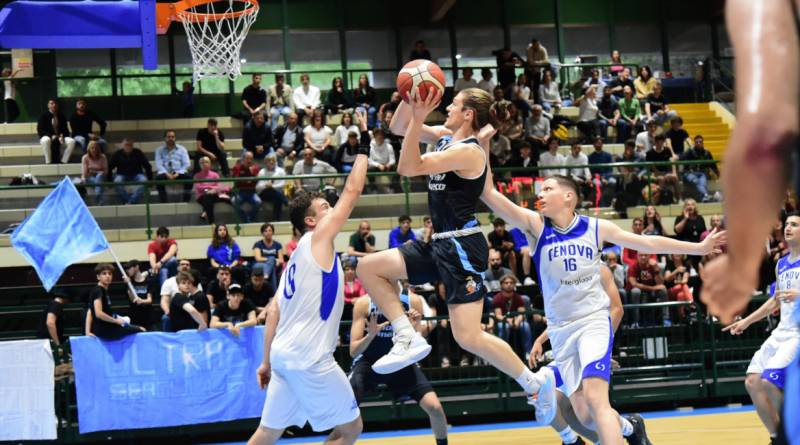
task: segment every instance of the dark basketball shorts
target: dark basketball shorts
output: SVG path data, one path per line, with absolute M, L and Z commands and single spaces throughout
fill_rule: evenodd
M 436 239 L 428 243 L 417 241 L 403 245 L 398 248 L 404 259 L 409 281 L 412 285 L 443 282 L 446 290 L 447 304 L 459 304 L 468 303 L 483 299 L 486 294 L 486 290 L 483 284 L 483 273 L 488 267 L 488 246 L 485 236 L 481 233 L 476 233 L 467 236 L 441 239 Z
M 350 376 L 350 382 L 358 402 L 360 403 L 365 395 L 373 391 L 380 384 L 385 384 L 391 392 L 394 400 L 401 401 L 412 399 L 418 402 L 428 393 L 434 391 L 432 386 L 421 370 L 419 364 L 414 364 L 393 373 L 384 375 L 378 374 L 372 370 L 373 361 L 362 357 L 353 366 Z

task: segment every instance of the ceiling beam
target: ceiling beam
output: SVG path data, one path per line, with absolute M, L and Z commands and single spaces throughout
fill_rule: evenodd
M 431 3 L 431 22 L 437 22 L 443 19 L 447 13 L 455 4 L 457 0 L 433 0 Z

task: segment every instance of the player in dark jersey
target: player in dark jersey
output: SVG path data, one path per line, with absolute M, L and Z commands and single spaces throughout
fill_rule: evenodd
M 374 363 L 373 370 L 386 375 L 415 363 L 429 354 L 430 347 L 422 336 L 414 331 L 397 296 L 395 284 L 398 279 L 407 279 L 413 284 L 442 281 L 445 286 L 452 330 L 455 339 L 462 348 L 484 359 L 516 380 L 531 398 L 545 385 L 545 389 L 555 386 L 554 377 L 534 375 L 513 351 L 507 342 L 481 330 L 484 297 L 483 272 L 487 269 L 488 245 L 474 215 L 487 176 L 487 163 L 485 153 L 477 138 L 480 129 L 490 122 L 491 95 L 482 90 L 470 88 L 459 92 L 447 109 L 447 119 L 444 126 L 431 127 L 424 125 L 424 120 L 438 105 L 441 95 L 432 89 L 424 101 L 413 92 L 408 104 L 400 103 L 390 126 L 393 133 L 405 135 L 397 171 L 404 176 L 429 176 L 428 199 L 434 231 L 432 242 L 426 244 L 420 241 L 366 256 L 359 262 L 357 272 L 370 295 L 394 328 L 394 344 L 389 353 Z M 419 141 L 436 144 L 435 151 L 420 156 Z M 554 397 L 539 397 L 537 403 L 548 406 L 554 402 Z
M 393 327 L 368 296 L 356 299 L 353 311 L 353 322 L 351 326 L 350 354 L 354 359 L 350 379 L 356 399 L 360 405 L 367 393 L 374 391 L 377 385 L 382 383 L 387 385 L 395 400 L 402 401 L 413 398 L 428 415 L 437 445 L 447 445 L 447 419 L 437 395 L 418 364 L 414 364 L 393 373 L 385 375 L 379 374 L 372 370 L 372 364 L 390 351 L 392 347 Z M 423 311 L 422 299 L 417 295 L 404 292 L 399 295 L 403 307 L 417 327 Z

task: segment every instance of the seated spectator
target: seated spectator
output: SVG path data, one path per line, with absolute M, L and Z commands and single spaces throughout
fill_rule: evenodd
M 199 160 L 203 157 L 208 157 L 211 162 L 218 162 L 223 176 L 230 176 L 230 171 L 227 156 L 225 149 L 225 137 L 222 131 L 218 127 L 217 119 L 211 118 L 207 119 L 207 127 L 198 130 L 196 137 L 196 152 L 194 157 L 195 163 L 195 172 L 200 170 Z
M 211 306 L 215 307 L 226 300 L 229 287 L 233 284 L 232 277 L 231 268 L 225 265 L 221 265 L 216 270 L 215 278 L 208 282 L 208 290 L 207 292 Z
M 215 220 L 215 216 L 214 205 L 219 202 L 223 202 L 231 204 L 230 189 L 230 185 L 218 182 L 198 182 L 194 183 L 193 188 L 197 202 L 203 209 L 199 217 L 207 223 L 214 224 Z M 200 171 L 194 175 L 194 179 L 198 180 L 205 179 L 220 179 L 220 175 L 211 169 L 211 159 L 206 156 L 202 156 L 199 162 L 200 166 Z
M 552 71 L 548 69 L 544 71 L 542 82 L 539 87 L 539 96 L 544 110 L 548 113 L 558 114 L 562 105 L 562 101 L 559 90 L 558 83 L 554 80 Z
M 390 126 L 394 113 L 393 111 L 387 111 L 384 115 L 383 122 L 379 123 L 379 127 L 384 133 L 385 138 L 389 143 L 392 147 L 395 153 L 395 158 L 398 160 L 403 138 L 403 135 L 400 135 L 393 133 Z
M 283 166 L 285 158 L 293 161 L 296 157 L 300 155 L 303 149 L 305 142 L 305 138 L 302 127 L 298 124 L 299 120 L 298 115 L 293 113 L 288 116 L 287 125 L 279 126 L 274 135 L 274 144 L 278 163 Z
M 170 331 L 169 324 L 169 307 L 172 296 L 178 292 L 178 286 L 176 276 L 172 276 L 161 284 L 160 295 L 160 300 L 159 304 L 164 314 L 162 318 L 162 331 Z M 178 262 L 177 272 L 191 272 L 191 262 L 187 259 L 180 259 Z M 195 282 L 199 290 L 202 291 L 203 287 L 198 278 Z
M 683 179 L 688 183 L 692 184 L 700 195 L 703 202 L 708 202 L 714 200 L 714 196 L 710 194 L 707 189 L 707 182 L 709 178 L 714 179 L 719 178 L 719 170 L 717 164 L 706 164 L 702 165 L 692 164 L 684 165 Z M 684 152 L 680 160 L 689 161 L 713 160 L 711 153 L 705 149 L 702 135 L 696 135 L 694 139 L 694 146 L 690 149 Z
M 375 237 L 371 233 L 371 228 L 369 222 L 363 219 L 359 224 L 357 231 L 350 235 L 349 244 L 347 253 L 348 257 L 357 259 L 366 255 L 377 251 L 375 248 Z
M 531 114 L 527 120 L 526 125 L 525 139 L 530 143 L 537 153 L 541 152 L 546 150 L 547 143 L 551 135 L 550 120 L 543 116 L 543 110 L 542 106 L 538 104 L 533 104 Z
M 590 87 L 594 86 L 596 92 L 602 93 L 607 86 L 600 76 L 600 72 L 598 68 L 592 68 L 590 73 L 590 77 L 583 83 L 582 89 L 584 95 Z
M 368 119 L 368 127 L 371 129 L 377 125 L 376 91 L 369 83 L 369 79 L 366 74 L 361 74 L 359 77 L 358 86 L 354 93 L 354 100 L 356 111 L 363 112 Z
M 704 218 L 699 214 L 696 201 L 693 199 L 686 199 L 683 207 L 682 214 L 675 219 L 674 231 L 677 239 L 689 242 L 699 242 L 701 234 L 706 231 L 706 226 Z
M 577 125 L 578 129 L 582 132 L 586 141 L 592 141 L 595 136 L 600 136 L 605 137 L 607 134 L 608 123 L 600 117 L 596 97 L 596 86 L 591 86 L 586 91 L 585 95 L 577 99 L 575 103 L 579 105 L 579 113 Z
M 260 170 L 258 166 L 254 161 L 252 152 L 246 152 L 240 161 L 238 161 L 233 170 L 233 177 L 238 178 L 254 178 L 249 180 L 235 182 L 235 193 L 233 201 L 240 220 L 245 223 L 249 223 L 257 219 L 258 212 L 262 204 L 260 197 L 256 192 L 256 178 L 258 177 Z M 248 212 L 244 211 L 246 206 L 250 208 Z
M 395 170 L 396 166 L 395 152 L 392 146 L 386 138 L 384 130 L 380 128 L 375 128 L 372 132 L 373 138 L 370 143 L 370 151 L 368 163 L 368 171 L 373 172 L 390 172 Z M 376 178 L 369 178 L 371 182 L 375 182 Z
M 724 229 L 721 216 L 717 214 L 709 216 L 709 224 L 706 230 L 701 233 L 700 240 L 704 240 L 709 235 L 713 229 L 722 230 Z M 781 240 L 777 239 L 782 237 L 782 224 L 771 237 L 771 240 L 776 240 L 780 243 L 786 244 Z M 784 252 L 786 246 L 783 246 L 779 249 L 773 251 L 771 247 L 769 252 L 773 255 Z M 727 246 L 722 246 L 722 250 L 724 254 Z M 785 254 L 781 254 L 775 261 L 781 257 Z
M 273 151 L 272 144 L 273 144 L 272 131 L 266 123 L 265 118 L 263 114 L 256 114 L 250 121 L 245 124 L 242 133 L 242 141 L 243 151 L 252 153 L 255 159 L 262 159 Z
M 548 142 L 548 151 L 540 154 L 538 162 L 538 167 L 563 167 L 566 163 L 566 158 L 557 151 L 560 143 L 559 139 L 552 137 Z M 550 168 L 548 169 L 542 169 L 538 171 L 538 175 L 544 178 L 556 175 L 565 175 L 565 172 L 563 168 Z
M 594 151 L 587 157 L 589 165 L 610 164 L 614 162 L 612 155 L 604 149 L 603 137 L 596 136 L 593 143 Z M 616 188 L 617 178 L 612 167 L 590 167 L 590 172 L 592 176 L 599 176 L 604 191 L 607 187 L 611 192 Z
M 653 92 L 646 97 L 644 103 L 644 108 L 647 121 L 655 121 L 657 125 L 661 126 L 675 118 L 678 117 L 677 112 L 671 110 L 663 94 L 663 88 L 661 82 L 656 82 L 653 88 Z
M 342 173 L 348 173 L 351 171 L 357 155 L 359 147 L 359 133 L 352 131 L 346 136 L 346 141 L 342 144 L 340 146 L 336 153 L 334 161 L 337 170 Z
M 118 195 L 123 204 L 137 204 L 143 195 L 145 190 L 144 186 L 136 186 L 135 190 L 133 194 L 129 194 L 125 186 L 121 185 L 122 182 L 142 182 L 153 179 L 152 166 L 140 149 L 134 147 L 132 139 L 124 139 L 122 142 L 122 148 L 113 154 L 108 166 L 108 178 L 113 180 L 117 184 L 116 189 Z
M 63 312 L 64 308 L 69 302 L 69 297 L 65 294 L 59 294 L 49 301 L 42 313 L 38 324 L 37 333 L 37 338 L 42 339 L 48 339 L 57 346 L 62 344 L 67 339 L 64 335 L 64 327 Z
M 160 286 L 157 277 L 146 271 L 141 272 L 139 262 L 135 260 L 131 260 L 124 265 L 126 277 L 124 277 L 124 281 L 131 283 L 135 292 L 127 291 L 130 302 L 128 314 L 132 324 L 147 327 L 153 326 L 154 316 L 153 306 L 154 296 L 159 294 Z
M 390 112 L 394 113 L 402 100 L 402 99 L 398 91 L 394 91 L 391 96 L 389 102 L 384 103 L 379 107 L 378 114 L 378 119 L 385 122 L 386 113 Z
M 334 150 L 331 145 L 332 130 L 324 124 L 324 116 L 316 114 L 312 118 L 312 123 L 304 128 L 303 132 L 304 134 L 306 147 L 313 149 L 315 156 L 325 162 L 332 165 L 334 162 Z
M 641 117 L 641 110 L 639 102 L 633 95 L 633 91 L 630 87 L 626 86 L 623 90 L 623 98 L 618 101 L 621 119 L 625 120 L 625 124 L 629 127 L 631 132 L 635 131 L 639 128 Z
M 512 157 L 505 165 L 506 167 L 525 168 L 531 168 L 535 166 L 536 162 L 532 152 L 531 145 L 525 141 L 520 145 L 518 157 Z M 528 177 L 533 174 L 529 171 L 515 171 L 510 173 L 512 177 Z M 537 174 L 544 175 L 548 170 L 543 170 Z
M 407 215 L 401 215 L 398 219 L 399 226 L 396 227 L 389 232 L 389 249 L 399 247 L 404 244 L 410 243 L 416 240 L 416 236 L 411 229 L 412 218 Z
M 250 280 L 244 287 L 244 297 L 246 301 L 250 301 L 255 307 L 258 323 L 264 323 L 266 318 L 266 309 L 274 294 L 274 289 L 266 280 L 263 269 L 259 268 L 254 268 L 250 276 Z
M 517 280 L 514 275 L 505 275 L 500 280 L 501 290 L 494 295 L 492 303 L 495 315 L 497 335 L 507 341 L 514 348 L 518 355 L 525 355 L 531 350 L 533 339 L 531 327 L 525 314 L 527 309 L 522 296 L 515 291 Z
M 469 88 L 478 88 L 478 83 L 473 77 L 473 69 L 468 67 L 462 69 L 462 77 L 456 79 L 453 89 L 453 94 L 455 95 L 462 90 Z
M 238 245 L 231 236 L 225 224 L 217 224 L 214 229 L 211 243 L 207 249 L 207 255 L 212 269 L 220 268 L 222 266 L 227 266 L 231 269 L 231 273 L 237 283 L 244 282 L 245 271 L 243 268 L 244 261 L 241 257 L 241 252 Z
M 111 300 L 108 289 L 113 279 L 114 266 L 107 263 L 100 263 L 95 267 L 95 271 L 98 282 L 96 286 L 90 291 L 88 298 L 89 306 L 89 310 L 91 314 L 91 332 L 97 337 L 104 340 L 116 340 L 129 335 L 144 331 L 144 328 L 131 324 L 129 317 L 123 317 L 113 313 L 111 309 Z
M 418 40 L 414 43 L 414 47 L 410 53 L 409 57 L 409 61 L 419 59 L 432 60 L 431 54 L 427 48 L 425 42 L 422 40 Z
M 614 156 L 614 163 L 624 163 L 629 164 L 618 167 L 620 178 L 619 193 L 614 203 L 614 207 L 622 214 L 626 214 L 627 207 L 638 205 L 642 198 L 642 193 L 645 183 L 643 178 L 647 171 L 644 168 L 634 165 L 644 161 L 644 154 L 638 153 L 635 149 L 635 143 L 633 139 L 630 139 L 625 142 L 623 154 Z
M 504 220 L 498 217 L 493 222 L 494 230 L 487 235 L 489 247 L 500 252 L 504 265 L 510 268 L 515 277 L 517 274 L 517 259 L 515 249 L 515 245 L 513 237 L 506 229 L 506 224 Z
M 507 137 L 511 142 L 513 147 L 520 144 L 524 136 L 524 123 L 522 115 L 516 105 L 509 101 L 504 101 L 498 103 L 495 108 L 498 118 L 497 133 Z
M 627 281 L 626 276 L 625 265 L 620 263 L 619 256 L 616 251 L 608 251 L 605 255 L 605 264 L 611 272 L 616 286 L 620 294 L 621 299 L 624 304 L 630 304 L 627 298 L 626 287 L 627 289 L 626 283 Z
M 283 205 L 288 205 L 288 200 L 284 193 L 285 179 L 260 179 L 257 183 L 255 188 L 256 192 L 263 203 L 271 203 L 273 207 L 273 220 L 278 222 L 281 218 Z M 287 176 L 285 170 L 277 165 L 277 158 L 273 153 L 265 158 L 264 167 L 258 173 L 258 178 L 271 178 L 275 177 L 280 178 Z
M 174 130 L 167 130 L 165 133 L 165 144 L 157 148 L 155 153 L 156 173 L 156 179 L 161 180 L 192 179 L 188 172 L 191 166 L 188 153 L 185 147 L 176 143 L 176 134 Z M 159 184 L 157 187 L 160 202 L 164 203 L 168 202 L 165 184 Z M 183 185 L 183 201 L 187 203 L 190 199 L 192 184 L 188 182 Z
M 156 240 L 149 242 L 147 250 L 151 274 L 158 274 L 159 278 L 159 284 L 163 285 L 166 280 L 177 273 L 178 262 L 177 260 L 178 246 L 176 240 L 169 237 L 170 233 L 168 227 L 160 226 L 156 232 Z
M 624 96 L 624 88 L 629 87 L 633 93 L 635 90 L 635 86 L 631 76 L 630 68 L 624 67 L 610 84 L 612 92 L 617 99 L 622 99 Z
M 57 163 L 68 163 L 76 141 L 70 137 L 65 116 L 60 112 L 58 103 L 54 99 L 50 99 L 47 104 L 48 110 L 39 117 L 37 124 L 37 133 L 39 137 L 46 164 Z M 63 145 L 64 151 L 59 159 L 60 150 Z
M 653 201 L 658 203 L 671 204 L 676 200 L 680 200 L 679 180 L 677 174 L 677 167 L 674 165 L 665 165 L 663 166 L 652 166 L 651 170 L 658 184 L 658 189 L 654 193 Z M 665 143 L 666 139 L 662 133 L 655 136 L 655 144 L 651 150 L 647 151 L 645 159 L 648 162 L 668 162 L 675 159 L 671 151 L 667 148 Z
M 358 122 L 354 122 L 353 115 L 354 114 L 346 112 L 342 114 L 341 123 L 334 132 L 334 138 L 338 145 L 340 146 L 346 142 L 348 137 L 349 133 L 353 132 L 359 135 L 360 133 Z
M 313 148 L 305 148 L 303 151 L 303 158 L 302 162 L 295 162 L 292 174 L 296 176 L 307 175 L 334 174 L 338 172 L 336 169 L 326 162 L 315 158 Z M 324 180 L 320 178 L 303 178 L 295 180 L 297 187 L 309 192 L 313 192 L 321 190 L 324 183 L 331 182 L 328 180 Z
M 495 88 L 495 84 L 493 80 L 492 81 L 493 75 L 491 69 L 487 68 L 483 68 L 481 71 L 481 79 L 482 80 L 478 81 L 477 87 L 491 94 Z
M 213 311 L 210 326 L 211 328 L 222 329 L 226 329 L 233 335 L 237 337 L 240 335 L 240 328 L 254 326 L 257 324 L 256 315 L 256 306 L 250 301 L 245 299 L 243 288 L 238 284 L 234 283 L 229 287 L 227 299 L 219 304 Z
M 636 97 L 639 101 L 643 101 L 652 93 L 657 82 L 657 80 L 652 77 L 652 72 L 649 66 L 646 65 L 639 67 L 639 76 L 633 81 Z
M 661 221 L 661 216 L 654 205 L 648 205 L 646 208 L 643 219 L 644 228 L 641 234 L 655 236 L 666 236 Z
M 100 145 L 97 141 L 91 140 L 88 145 L 87 149 L 87 153 L 82 156 L 82 165 L 81 182 L 84 184 L 99 184 L 105 182 L 108 175 L 108 163 L 106 157 L 102 152 Z M 98 185 L 94 187 L 94 205 L 99 206 L 104 204 L 104 188 Z
M 86 99 L 77 99 L 75 113 L 69 119 L 69 125 L 71 132 L 71 137 L 80 148 L 86 152 L 88 151 L 88 142 L 95 139 L 100 144 L 101 152 L 104 152 L 106 143 L 103 137 L 105 133 L 107 125 L 106 121 L 92 111 L 87 109 Z M 92 126 L 95 121 L 98 125 L 100 130 L 98 134 L 94 133 Z
M 648 122 L 646 126 L 646 131 L 641 132 L 637 134 L 636 139 L 636 148 L 637 152 L 645 155 L 654 147 L 656 134 L 658 133 L 658 125 L 654 122 Z
M 297 229 L 293 227 L 292 230 L 292 236 L 290 240 L 286 243 L 285 250 L 284 261 L 288 261 L 294 251 L 297 247 L 299 240 L 302 236 L 302 235 Z
M 625 247 L 623 251 L 622 261 L 627 267 L 629 269 L 638 262 L 638 251 Z M 644 226 L 643 219 L 640 217 L 635 217 L 632 221 L 632 231 L 634 234 L 641 235 L 643 234 Z
M 683 127 L 683 121 L 681 117 L 677 116 L 670 120 L 670 128 L 665 134 L 668 140 L 670 147 L 675 155 L 680 156 L 683 154 L 686 149 L 691 147 L 689 140 L 689 134 Z
M 668 287 L 668 293 L 671 301 L 675 301 L 692 303 L 694 300 L 692 292 L 689 286 L 689 280 L 691 276 L 697 276 L 697 272 L 688 260 L 686 255 L 673 254 L 670 255 L 665 268 L 664 280 Z M 676 311 L 678 316 L 676 321 L 681 322 L 685 320 L 687 306 L 678 306 Z
M 306 116 L 311 116 L 315 110 L 319 109 L 321 104 L 321 93 L 319 88 L 310 84 L 310 77 L 306 72 L 300 75 L 301 86 L 293 91 L 293 101 L 295 108 L 298 122 L 302 125 Z M 280 141 L 276 138 L 277 144 L 280 145 Z
M 578 185 L 582 195 L 585 199 L 593 193 L 592 175 L 588 167 L 581 167 L 589 164 L 587 155 L 582 152 L 581 146 L 577 141 L 571 145 L 570 155 L 566 157 L 567 175 L 571 177 Z
M 212 300 L 202 289 L 200 272 L 195 269 L 192 269 L 187 272 L 192 276 L 192 281 L 190 285 L 190 298 L 195 308 L 201 315 L 207 326 L 210 323 L 211 313 L 211 304 Z
M 263 223 L 260 229 L 263 238 L 253 244 L 253 254 L 255 262 L 252 268 L 254 272 L 257 270 L 262 270 L 262 275 L 269 283 L 273 289 L 277 289 L 278 281 L 277 274 L 282 270 L 283 264 L 283 248 L 282 244 L 274 239 L 274 226 L 269 223 Z
M 630 266 L 628 272 L 628 280 L 630 291 L 630 303 L 635 304 L 646 303 L 667 302 L 667 290 L 657 262 L 650 254 L 639 252 L 637 262 Z M 657 324 L 656 313 L 646 311 L 641 319 L 642 326 L 649 326 Z M 633 309 L 631 312 L 631 327 L 635 328 L 639 327 L 640 318 L 639 313 L 640 309 Z M 663 324 L 667 326 L 671 325 L 668 312 L 664 314 Z
M 416 239 L 420 240 L 426 243 L 430 242 L 433 232 L 432 220 L 430 216 L 427 215 L 423 217 L 423 226 L 418 229 L 414 231 Z
M 252 118 L 254 114 L 265 114 L 267 107 L 267 93 L 261 86 L 261 82 L 262 78 L 261 74 L 252 74 L 252 83 L 243 89 L 241 98 L 244 109 L 241 114 L 242 119 L 246 123 Z
M 363 286 L 360 279 L 356 276 L 355 263 L 352 261 L 345 261 L 343 266 L 344 274 L 344 299 L 345 305 L 342 320 L 352 320 L 353 307 L 357 299 L 367 295 L 366 289 Z
M 193 300 L 191 291 L 194 279 L 189 272 L 180 272 L 176 278 L 179 291 L 175 293 L 170 302 L 169 318 L 170 332 L 176 332 L 188 329 L 196 329 L 200 332 L 208 328 L 207 324 L 197 307 L 198 303 L 202 304 L 202 300 Z
M 337 76 L 333 79 L 331 88 L 328 92 L 325 107 L 326 114 L 336 114 L 353 111 L 353 103 L 349 93 L 345 88 L 342 78 Z
M 497 167 L 506 166 L 512 155 L 511 141 L 505 136 L 496 131 L 495 133 L 490 139 L 490 148 L 489 152 L 490 156 L 490 165 L 493 167 Z M 527 141 L 522 142 L 527 144 Z
M 617 135 L 616 140 L 617 143 L 622 143 L 630 137 L 631 128 L 627 120 L 622 119 L 619 106 L 617 99 L 611 93 L 611 88 L 607 85 L 603 90 L 603 96 L 598 103 L 598 117 L 606 121 L 607 127 L 615 127 Z M 607 131 L 603 136 L 607 142 L 611 142 Z
M 288 115 L 294 112 L 293 94 L 292 87 L 285 84 L 285 76 L 281 72 L 274 75 L 276 83 L 269 87 L 268 98 L 270 107 L 271 125 L 271 130 L 274 134 L 278 126 L 280 117 L 283 116 L 284 122 Z
M 508 268 L 503 266 L 501 252 L 494 249 L 490 249 L 489 254 L 489 266 L 484 275 L 484 284 L 486 287 L 487 292 L 499 292 L 501 289 L 500 281 L 502 277 L 509 275 L 513 275 L 512 271 Z

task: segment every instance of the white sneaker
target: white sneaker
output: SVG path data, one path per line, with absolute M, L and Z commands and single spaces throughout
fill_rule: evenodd
M 544 367 L 536 373 L 545 376 L 545 382 L 536 394 L 532 395 L 528 395 L 528 404 L 533 405 L 535 409 L 537 421 L 545 425 L 552 423 L 555 417 L 557 408 L 556 393 L 555 376 L 552 370 L 548 367 Z
M 419 333 L 415 332 L 410 339 L 401 339 L 396 335 L 392 338 L 393 346 L 389 352 L 372 365 L 372 369 L 379 374 L 390 374 L 416 363 L 428 355 L 432 348 Z
M 523 284 L 526 286 L 530 286 L 535 285 L 535 281 L 530 277 L 526 277 L 524 280 Z

